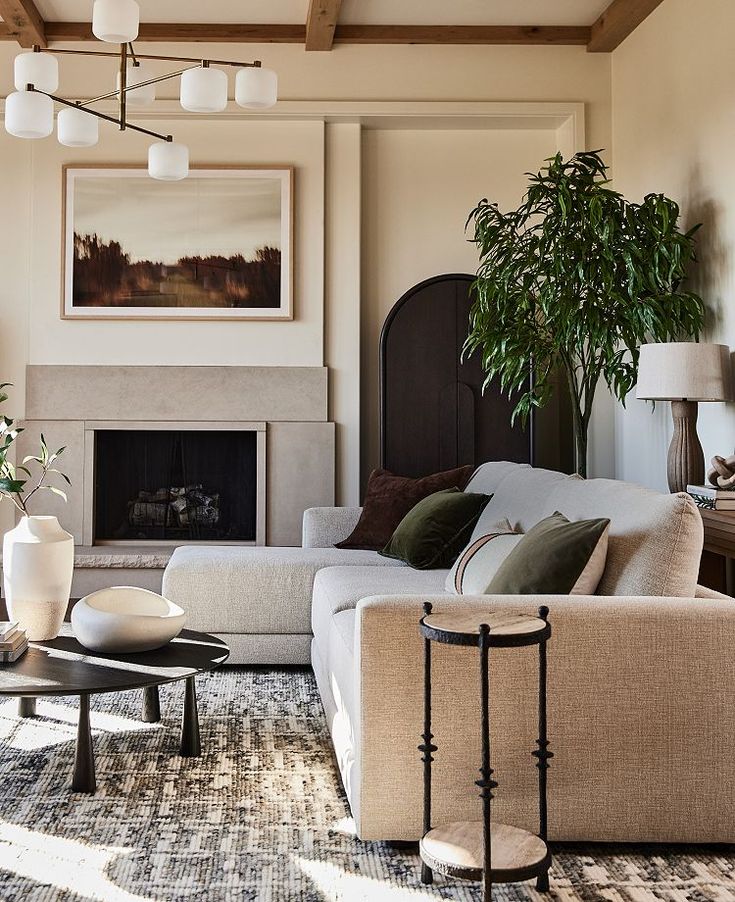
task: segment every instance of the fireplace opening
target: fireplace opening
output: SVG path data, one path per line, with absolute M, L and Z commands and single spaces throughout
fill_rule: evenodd
M 94 519 L 94 542 L 124 542 L 155 541 L 167 542 L 206 541 L 255 542 L 256 538 L 257 480 L 257 435 L 256 431 L 96 430 L 95 434 Z

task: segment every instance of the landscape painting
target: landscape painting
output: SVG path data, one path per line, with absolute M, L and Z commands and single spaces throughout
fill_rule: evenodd
M 153 180 L 139 167 L 102 168 L 66 167 L 64 171 L 64 275 L 62 317 L 77 319 L 292 319 L 292 171 L 289 167 L 193 169 L 185 180 L 168 182 Z

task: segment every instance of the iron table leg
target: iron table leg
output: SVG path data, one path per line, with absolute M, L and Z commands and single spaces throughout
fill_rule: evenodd
M 424 641 L 424 727 L 422 736 L 423 742 L 418 748 L 422 752 L 423 770 L 423 836 L 431 830 L 431 805 L 432 801 L 431 792 L 433 752 L 437 751 L 437 747 L 432 743 L 433 735 L 431 728 L 431 642 L 427 637 Z M 422 861 L 421 870 L 421 882 L 426 885 L 433 884 L 433 873 L 431 869 L 426 863 Z M 425 615 L 429 615 L 432 610 L 431 602 L 425 602 L 423 607 Z
M 80 695 L 79 706 L 79 716 L 76 749 L 72 787 L 74 791 L 93 794 L 96 790 L 95 768 L 92 741 L 89 711 L 89 695 L 85 693 Z
M 547 771 L 549 767 L 549 759 L 553 758 L 553 753 L 549 751 L 549 743 L 547 733 L 547 651 L 546 638 L 539 645 L 539 686 L 538 709 L 539 735 L 537 742 L 537 750 L 532 753 L 537 760 L 539 800 L 539 836 L 546 842 L 548 837 L 547 790 Z M 536 887 L 539 892 L 549 892 L 549 875 L 548 870 L 537 877 Z M 545 605 L 539 608 L 538 616 L 546 622 L 550 610 Z
M 32 717 L 36 715 L 36 698 L 32 697 L 20 697 L 18 701 L 18 715 L 22 718 Z
M 160 722 L 161 718 L 159 694 L 158 686 L 144 688 L 142 715 L 142 721 L 150 723 Z
M 475 782 L 480 789 L 480 795 L 482 799 L 483 817 L 483 898 L 486 902 L 490 902 L 492 895 L 491 817 L 491 802 L 493 798 L 493 790 L 499 785 L 493 778 L 493 771 L 490 761 L 489 680 L 489 640 L 490 628 L 488 624 L 481 624 L 479 637 L 480 659 L 482 763 L 480 770 L 481 779 Z
M 181 747 L 180 754 L 185 757 L 197 757 L 201 755 L 201 749 L 195 685 L 194 677 L 187 677 L 185 687 L 185 695 L 181 737 Z

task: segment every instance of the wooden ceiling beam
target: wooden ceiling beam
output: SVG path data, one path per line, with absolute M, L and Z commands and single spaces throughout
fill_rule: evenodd
M 244 24 L 176 23 L 141 23 L 137 42 L 162 43 L 305 43 L 305 26 L 297 24 L 264 24 L 248 25 Z M 98 41 L 92 34 L 90 22 L 46 22 L 46 39 L 51 42 L 77 42 Z M 7 40 L 12 38 L 5 32 L 0 31 L 0 40 Z
M 609 52 L 614 51 L 664 0 L 614 0 L 592 25 L 590 41 L 587 46 L 589 52 Z
M 463 26 L 359 25 L 336 25 L 333 42 L 343 44 L 425 44 L 534 45 L 587 45 L 590 39 L 590 28 L 585 26 Z M 138 42 L 159 43 L 177 42 L 196 43 L 306 43 L 306 26 L 297 24 L 244 25 L 240 24 L 195 24 L 141 23 Z M 45 27 L 46 39 L 52 42 L 80 42 L 95 41 L 89 22 L 47 22 Z M 10 30 L 0 26 L 0 40 L 17 40 Z
M 7 35 L 6 39 L 17 41 L 20 46 L 26 48 L 37 44 L 43 47 L 47 47 L 47 40 L 45 32 L 45 24 L 33 0 L 0 0 L 0 16 L 3 20 L 4 30 Z
M 446 44 L 511 45 L 585 45 L 590 39 L 590 29 L 586 26 L 491 26 L 468 25 L 464 26 L 444 25 L 338 25 L 335 32 L 335 43 L 376 44 Z
M 306 23 L 306 31 L 305 50 L 310 51 L 328 51 L 332 49 L 333 42 L 342 0 L 310 0 Z

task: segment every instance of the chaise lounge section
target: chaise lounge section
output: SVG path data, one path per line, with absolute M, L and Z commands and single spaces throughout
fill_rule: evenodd
M 553 633 L 549 648 L 549 736 L 554 754 L 549 775 L 549 831 L 555 840 L 729 842 L 735 834 L 735 761 L 727 751 L 735 742 L 730 708 L 735 689 L 735 668 L 731 650 L 735 634 L 735 605 L 732 599 L 696 587 L 703 535 L 700 514 L 688 495 L 666 495 L 612 480 L 585 480 L 505 462 L 490 462 L 478 469 L 466 490 L 494 495 L 482 517 L 489 523 L 504 516 L 523 531 L 558 509 L 571 518 L 610 517 L 610 539 L 606 570 L 595 596 L 456 596 L 444 592 L 445 570 L 417 571 L 368 552 L 339 551 L 332 546 L 349 533 L 360 511 L 311 510 L 305 517 L 303 549 L 179 549 L 174 555 L 164 580 L 164 593 L 192 612 L 192 627 L 244 637 L 234 652 L 240 663 L 282 663 L 286 647 L 297 648 L 300 663 L 311 631 L 311 660 L 332 734 L 336 757 L 360 837 L 367 840 L 414 840 L 421 835 L 422 772 L 417 748 L 422 728 L 422 641 L 417 630 L 424 600 L 432 600 L 437 610 L 505 610 L 534 613 L 542 602 L 549 607 Z M 493 816 L 533 830 L 537 826 L 536 775 L 531 755 L 536 737 L 537 658 L 531 649 L 491 655 L 492 754 L 498 787 Z M 434 809 L 436 822 L 480 816 L 474 783 L 479 759 L 479 679 L 476 656 L 461 648 L 443 646 L 434 652 L 434 730 L 440 750 L 434 766 Z M 208 558 L 206 578 L 197 574 Z

